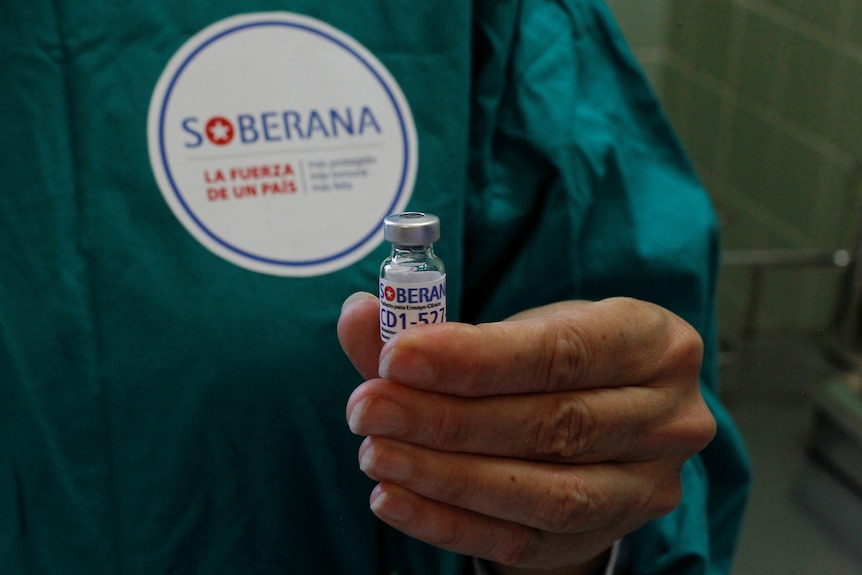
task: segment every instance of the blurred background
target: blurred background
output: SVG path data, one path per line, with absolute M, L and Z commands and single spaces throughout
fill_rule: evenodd
M 754 485 L 734 574 L 862 574 L 862 385 L 861 381 L 862 265 L 857 265 L 857 237 L 862 219 L 862 7 L 860 0 L 607 0 L 713 199 L 722 224 L 723 263 L 718 292 L 718 310 L 721 328 L 723 396 L 747 440 L 753 461 Z

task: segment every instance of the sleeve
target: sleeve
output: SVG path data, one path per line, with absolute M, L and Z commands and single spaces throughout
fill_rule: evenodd
M 683 500 L 676 510 L 626 537 L 627 573 L 721 574 L 729 571 L 748 490 L 749 464 L 741 438 L 718 395 L 714 289 L 718 263 L 718 229 L 713 207 L 643 73 L 629 51 L 602 0 L 508 1 L 483 0 L 476 4 L 474 75 L 465 285 L 464 316 L 468 321 L 494 321 L 533 306 L 573 298 L 596 300 L 614 296 L 628 296 L 656 303 L 680 315 L 701 333 L 706 349 L 702 372 L 702 391 L 719 425 L 716 439 L 683 467 Z
M 615 575 L 618 571 L 618 567 L 622 540 L 618 540 L 613 544 L 607 565 L 603 571 L 603 575 Z M 492 575 L 486 563 L 479 559 L 473 557 L 472 566 L 473 570 L 471 575 Z

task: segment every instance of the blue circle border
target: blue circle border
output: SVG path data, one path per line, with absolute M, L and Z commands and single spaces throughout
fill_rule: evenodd
M 345 257 L 361 248 L 380 232 L 384 218 L 393 213 L 403 194 L 410 163 L 410 144 L 402 111 L 390 88 L 374 67 L 360 54 L 350 46 L 323 31 L 303 23 L 273 20 L 263 20 L 259 22 L 244 23 L 224 30 L 204 42 L 190 53 L 177 69 L 170 81 L 164 95 L 159 114 L 159 152 L 164 170 L 173 192 L 187 214 L 204 233 L 214 241 L 225 248 L 246 258 L 267 264 L 286 267 L 301 267 L 323 265 Z M 402 170 L 394 199 L 373 229 L 353 245 L 333 255 L 313 260 L 305 261 L 278 260 L 257 255 L 232 245 L 217 235 L 202 222 L 186 202 L 172 174 L 166 153 L 165 138 L 165 123 L 166 109 L 170 101 L 172 93 L 180 77 L 190 62 L 211 45 L 229 35 L 243 30 L 266 26 L 274 26 L 294 28 L 320 36 L 342 48 L 361 62 L 364 67 L 370 71 L 384 89 L 398 117 L 404 150 Z

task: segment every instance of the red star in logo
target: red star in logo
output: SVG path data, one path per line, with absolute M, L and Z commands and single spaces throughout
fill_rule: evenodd
M 208 138 L 214 145 L 222 146 L 230 143 L 233 139 L 235 132 L 234 128 L 230 121 L 223 117 L 212 117 L 207 123 L 205 129 Z
M 387 301 L 391 301 L 395 299 L 396 295 L 395 289 L 391 286 L 387 286 L 384 290 L 384 294 Z

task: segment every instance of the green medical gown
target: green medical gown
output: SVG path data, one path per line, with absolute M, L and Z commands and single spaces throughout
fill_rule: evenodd
M 716 271 L 716 223 L 709 201 L 602 1 L 479 0 L 473 1 L 321 0 L 84 0 L 65 2 L 32 0 L 0 6 L 0 183 L 0 572 L 16 575 L 295 574 L 455 574 L 464 561 L 382 527 L 366 507 L 372 484 L 356 467 L 359 442 L 343 421 L 345 401 L 360 379 L 340 350 L 334 331 L 342 300 L 356 290 L 373 290 L 386 245 L 344 269 L 315 277 L 287 278 L 248 271 L 209 252 L 177 222 L 159 191 L 148 160 L 146 118 L 155 83 L 171 57 L 194 33 L 227 16 L 262 11 L 288 11 L 318 18 L 354 37 L 383 62 L 405 92 L 417 124 L 420 158 L 411 208 L 439 214 L 444 235 L 435 248 L 448 264 L 449 320 L 492 321 L 529 307 L 563 299 L 626 295 L 663 304 L 696 326 L 707 343 L 702 389 L 719 423 L 717 439 L 683 468 L 684 498 L 678 509 L 626 538 L 631 573 L 727 573 L 747 491 L 747 463 L 739 437 L 717 398 L 713 284 Z

